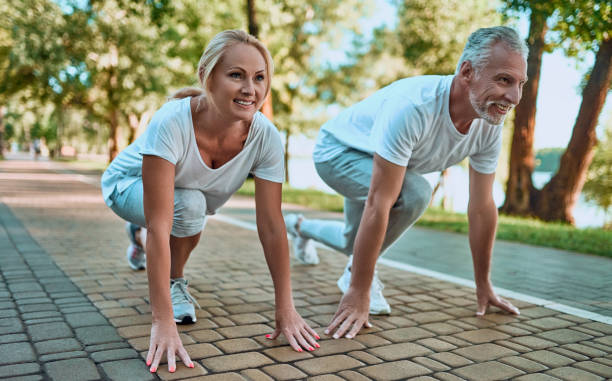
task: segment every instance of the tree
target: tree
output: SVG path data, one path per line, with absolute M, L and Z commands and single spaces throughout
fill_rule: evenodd
M 585 184 L 582 191 L 586 199 L 594 202 L 602 208 L 603 208 L 607 216 L 612 206 L 612 118 L 608 120 L 608 125 L 606 130 L 604 139 L 599 144 L 596 150 L 593 160 L 590 165 Z
M 570 141 L 561 161 L 559 171 L 541 191 L 536 190 L 531 183 L 531 174 L 533 170 L 533 133 L 536 109 L 537 83 L 530 84 L 517 110 L 517 114 L 510 163 L 511 169 L 506 191 L 507 199 L 500 211 L 511 214 L 532 215 L 547 221 L 561 221 L 573 224 L 572 211 L 585 180 L 587 170 L 593 156 L 593 149 L 596 143 L 595 128 L 609 88 L 612 75 L 612 40 L 610 34 L 612 27 L 612 5 L 608 2 L 593 0 L 581 0 L 570 3 L 556 2 L 508 1 L 508 8 L 516 10 L 529 10 L 533 13 L 531 17 L 530 36 L 527 42 L 536 53 L 542 48 L 546 31 L 546 22 L 553 23 L 550 29 L 556 33 L 551 45 L 563 47 L 568 54 L 573 55 L 585 50 L 593 50 L 597 52 L 595 62 L 583 91 L 583 98 Z M 528 64 L 529 83 L 533 81 L 532 73 L 539 73 L 541 59 L 536 59 L 531 52 Z M 554 12 L 550 11 L 550 6 L 554 6 Z M 552 16 L 546 16 L 548 11 Z

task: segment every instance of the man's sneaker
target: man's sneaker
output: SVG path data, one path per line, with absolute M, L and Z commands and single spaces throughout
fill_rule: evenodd
M 375 271 L 370 291 L 370 304 L 369 313 L 372 315 L 386 315 L 390 314 L 391 310 L 390 306 L 385 299 L 382 292 L 384 287 L 377 275 L 377 271 Z M 351 255 L 342 275 L 337 282 L 337 284 L 342 293 L 346 293 L 350 285 L 351 277 L 351 269 L 353 256 Z
M 303 237 L 297 229 L 298 222 L 303 219 L 303 215 L 293 214 L 288 214 L 284 219 L 288 234 L 292 237 L 293 252 L 296 259 L 302 264 L 315 265 L 319 263 L 319 258 L 314 243 L 310 239 Z
M 136 241 L 135 234 L 140 228 L 139 226 L 128 222 L 126 225 L 126 231 L 131 243 L 126 252 L 126 256 L 129 266 L 134 270 L 140 270 L 145 269 L 146 265 L 146 256 L 143 247 L 139 245 Z
M 201 308 L 197 301 L 188 293 L 188 281 L 183 278 L 177 278 L 175 279 L 171 279 L 171 297 L 174 317 L 174 321 L 179 324 L 190 324 L 196 322 L 196 318 L 194 304 Z

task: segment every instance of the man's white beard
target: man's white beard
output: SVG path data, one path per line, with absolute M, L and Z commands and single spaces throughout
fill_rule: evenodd
M 491 106 L 496 107 L 495 104 L 498 103 L 502 104 L 502 102 L 488 101 L 484 103 L 478 103 L 474 94 L 471 89 L 468 91 L 470 103 L 480 118 L 484 119 L 489 123 L 493 125 L 498 125 L 503 123 L 507 114 L 501 114 L 491 115 L 488 111 Z

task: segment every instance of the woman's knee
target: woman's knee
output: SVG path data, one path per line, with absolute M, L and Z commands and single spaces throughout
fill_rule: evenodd
M 205 223 L 206 211 L 206 199 L 203 193 L 198 190 L 190 189 L 176 188 L 174 194 L 174 211 L 172 235 L 176 237 L 189 237 L 197 234 L 202 231 Z

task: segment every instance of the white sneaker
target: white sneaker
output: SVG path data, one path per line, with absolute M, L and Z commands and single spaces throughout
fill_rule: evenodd
M 126 256 L 129 266 L 134 270 L 140 270 L 145 269 L 146 265 L 146 257 L 145 252 L 143 247 L 137 243 L 135 236 L 136 232 L 140 229 L 140 227 L 127 221 L 125 228 L 131 243 L 126 251 Z
M 384 286 L 377 276 L 377 271 L 375 271 L 370 291 L 370 304 L 369 313 L 372 315 L 386 315 L 390 314 L 391 310 L 390 306 L 384 297 L 382 291 Z M 351 276 L 351 269 L 353 256 L 351 255 L 342 275 L 336 283 L 344 295 L 350 286 Z
M 174 322 L 181 324 L 190 324 L 196 322 L 196 318 L 194 304 L 201 308 L 197 301 L 192 297 L 188 291 L 188 281 L 183 278 L 178 278 L 174 279 L 171 279 L 171 295 L 174 318 Z
M 309 239 L 302 236 L 297 229 L 298 222 L 303 219 L 303 215 L 293 214 L 287 214 L 284 218 L 288 234 L 292 237 L 292 241 L 294 256 L 300 263 L 310 265 L 315 265 L 319 263 L 319 258 L 313 242 Z

